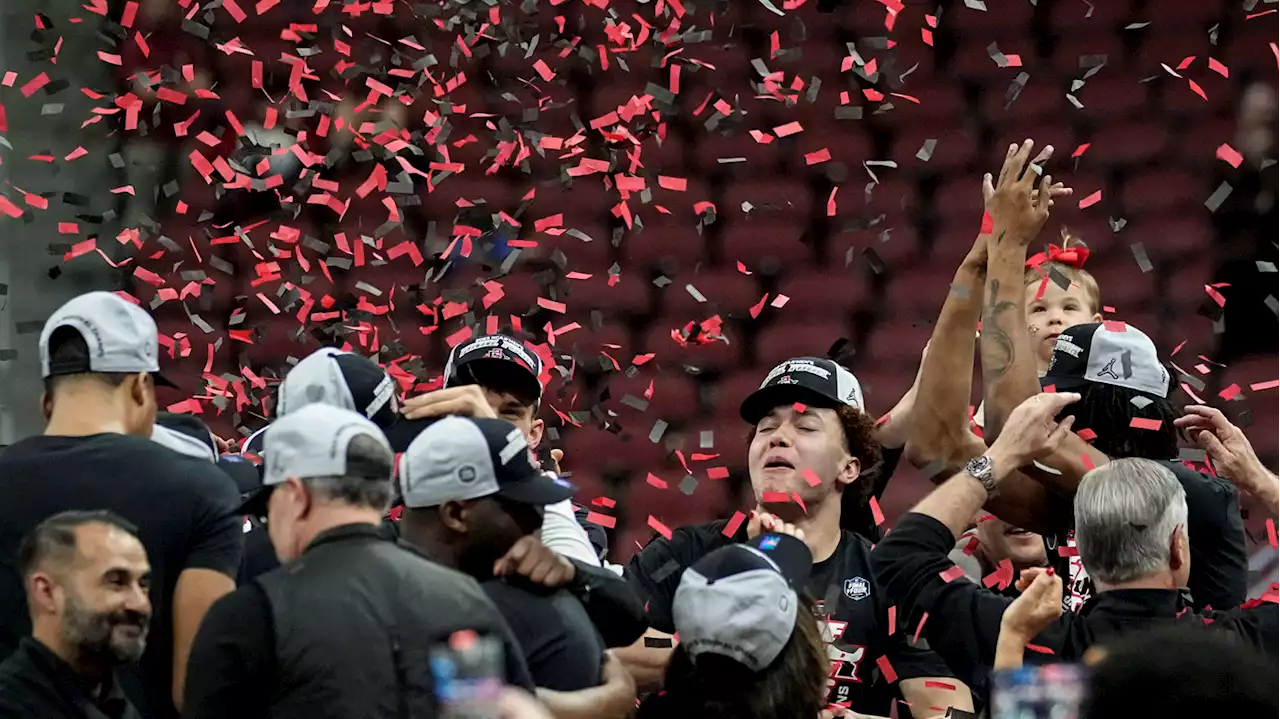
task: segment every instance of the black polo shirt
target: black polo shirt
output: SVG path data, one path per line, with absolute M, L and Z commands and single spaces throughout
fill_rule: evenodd
M 1188 581 L 1189 605 L 1198 611 L 1208 608 L 1229 609 L 1245 602 L 1248 586 L 1248 555 L 1237 489 L 1228 482 L 1197 471 L 1175 461 L 1160 462 L 1172 471 L 1184 489 L 1188 511 L 1188 532 L 1190 539 L 1191 567 Z M 1078 611 L 1096 592 L 1077 554 L 1073 528 L 1045 536 L 1047 559 L 1064 580 L 1063 602 L 1065 611 Z
M 810 596 L 820 603 L 820 624 L 832 663 L 828 702 L 848 705 L 858 713 L 888 716 L 892 702 L 901 695 L 893 684 L 885 679 L 886 667 L 899 679 L 954 676 L 942 660 L 921 642 L 912 644 L 912 630 L 899 619 L 897 627 L 889 625 L 889 606 L 873 580 L 869 560 L 871 545 L 866 539 L 845 530 L 836 551 L 830 557 L 813 565 L 808 586 Z M 670 608 L 683 571 L 714 549 L 747 540 L 745 522 L 733 537 L 724 536 L 727 520 L 676 529 L 669 540 L 658 536 L 630 560 L 625 575 L 648 602 L 649 625 L 665 633 L 676 633 Z
M 954 536 L 944 524 L 927 515 L 908 512 L 876 547 L 871 558 L 875 575 L 889 601 L 896 603 L 899 613 L 918 623 L 926 612 L 923 630 L 931 645 L 981 699 L 986 697 L 1003 613 L 1012 600 L 952 574 L 955 566 L 947 555 L 954 545 Z M 1027 662 L 1079 661 L 1090 646 L 1114 637 L 1177 622 L 1231 632 L 1245 644 L 1275 656 L 1277 652 L 1275 638 L 1280 629 L 1276 603 L 1269 602 L 1223 611 L 1194 612 L 1177 590 L 1133 589 L 1104 592 L 1095 596 L 1077 613 L 1065 611 L 1058 621 L 1032 640 L 1025 654 Z
M 120 679 L 125 693 L 143 717 L 177 717 L 171 698 L 173 653 L 172 598 L 179 575 L 185 569 L 210 569 L 234 578 L 241 562 L 242 538 L 238 491 L 232 479 L 212 463 L 181 455 L 146 438 L 108 433 L 79 437 L 39 436 L 22 440 L 0 455 L 0 475 L 4 484 L 4 499 L 0 503 L 0 618 L 0 656 L 8 656 L 30 629 L 23 584 L 15 564 L 21 538 L 47 517 L 68 510 L 112 510 L 137 526 L 152 569 L 152 619 L 147 649 L 140 663 L 121 670 Z
M 519 577 L 492 579 L 481 583 L 481 587 L 491 600 L 510 627 L 522 652 L 535 686 L 558 691 L 575 691 L 598 686 L 601 682 L 605 645 L 582 605 L 574 596 L 564 589 L 549 589 Z
M 138 713 L 125 697 L 112 676 L 99 687 L 76 673 L 74 669 L 39 641 L 31 637 L 24 637 L 14 652 L 0 665 L 0 719 L 138 719 Z

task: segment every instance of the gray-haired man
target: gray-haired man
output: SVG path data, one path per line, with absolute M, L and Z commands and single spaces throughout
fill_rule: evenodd
M 1099 591 L 1080 613 L 1066 613 L 1036 637 L 1025 637 L 1036 650 L 1027 655 L 1057 662 L 1079 659 L 1090 646 L 1119 635 L 1178 621 L 1200 626 L 1207 623 L 1238 636 L 1240 641 L 1276 655 L 1274 636 L 1280 628 L 1275 600 L 1246 608 L 1196 613 L 1186 606 L 1178 588 L 1185 585 L 1191 565 L 1185 492 L 1172 471 L 1158 461 L 1122 458 L 1089 472 L 1080 483 L 1075 500 L 1076 539 L 1081 559 Z M 888 599 L 909 616 L 908 626 L 915 626 L 927 612 L 922 631 L 932 647 L 980 697 L 985 695 L 1004 613 L 1011 600 L 960 578 L 961 572 L 946 556 L 977 510 L 999 493 L 1002 480 L 1017 468 L 1055 449 L 1070 431 L 1071 417 L 1059 424 L 1053 418 L 1080 395 L 1076 393 L 1041 394 L 1025 401 L 1011 414 L 1005 430 L 987 452 L 934 491 L 901 520 L 871 554 L 873 570 Z

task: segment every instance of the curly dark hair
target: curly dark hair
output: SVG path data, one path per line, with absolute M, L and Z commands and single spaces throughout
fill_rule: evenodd
M 1073 430 L 1090 429 L 1097 437 L 1091 442 L 1095 448 L 1111 458 L 1139 458 L 1155 460 L 1170 460 L 1178 456 L 1178 433 L 1173 421 L 1181 415 L 1171 399 L 1154 397 L 1131 389 L 1100 383 L 1089 383 L 1075 391 L 1081 394 L 1081 400 L 1064 408 L 1058 419 L 1075 416 Z M 1135 428 L 1130 423 L 1135 418 L 1160 420 L 1160 427 L 1154 430 Z

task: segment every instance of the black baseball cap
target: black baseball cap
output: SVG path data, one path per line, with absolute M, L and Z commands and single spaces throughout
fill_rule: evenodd
M 486 378 L 497 376 L 510 376 L 518 388 L 520 395 L 537 401 L 541 399 L 543 392 L 542 378 L 543 364 L 541 357 L 513 337 L 499 333 L 479 337 L 457 344 L 451 352 L 444 371 L 444 388 L 477 384 L 487 384 Z M 520 369 L 512 373 L 516 366 Z
M 1076 390 L 1091 384 L 1107 384 L 1133 390 L 1154 398 L 1166 399 L 1170 388 L 1170 374 L 1160 361 L 1154 344 L 1149 337 L 1135 327 L 1122 322 L 1104 322 L 1076 325 L 1065 329 L 1057 338 L 1046 374 L 1041 381 L 1042 386 L 1052 386 L 1057 390 Z
M 747 422 L 754 425 L 774 408 L 799 402 L 808 406 L 834 409 L 844 405 L 860 408 L 864 406 L 861 386 L 857 379 L 849 370 L 829 359 L 808 356 L 793 358 L 782 362 L 770 371 L 758 389 L 746 398 L 740 407 L 740 416 Z
M 470 500 L 495 495 L 507 500 L 541 507 L 569 499 L 578 491 L 575 486 L 551 473 L 541 471 L 533 462 L 525 436 L 516 426 L 502 419 L 449 416 L 434 422 L 415 438 L 401 457 L 398 472 L 402 498 L 406 507 L 421 508 L 438 506 L 449 500 Z

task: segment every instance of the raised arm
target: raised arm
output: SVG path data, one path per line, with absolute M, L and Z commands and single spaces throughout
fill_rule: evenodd
M 918 468 L 929 468 L 929 473 L 940 481 L 962 469 L 965 463 L 986 451 L 986 444 L 970 430 L 969 409 L 971 396 L 976 327 L 981 314 L 989 235 L 980 234 L 956 273 L 929 342 L 915 386 L 916 394 L 906 453 L 909 461 Z M 1007 521 L 1030 530 L 1045 533 L 1052 528 L 1051 518 L 1062 502 L 1037 481 L 1016 471 L 1006 480 L 1002 494 L 987 504 L 987 510 Z M 988 181 L 984 188 L 984 199 L 989 203 L 994 193 Z M 1051 194 L 1065 194 L 1070 191 L 1060 186 L 1051 188 Z
M 1034 146 L 1029 139 L 1020 146 L 1011 146 L 1000 174 L 994 185 L 990 205 L 994 226 L 988 249 L 986 289 L 983 305 L 980 345 L 985 409 L 984 433 L 988 443 L 993 442 L 1001 433 L 1013 408 L 1041 391 L 1026 316 L 1023 276 L 1028 244 L 1034 240 L 1047 219 L 1052 200 L 1048 189 L 1053 182 L 1048 174 L 1039 178 L 1039 190 L 1033 194 L 1038 174 L 1037 163 L 1047 159 L 1053 150 L 1048 145 L 1031 164 L 1026 163 Z M 1108 461 L 1106 456 L 1072 433 L 1064 439 L 1053 453 L 1041 460 L 1041 466 L 1024 467 L 1024 471 L 1065 495 L 1071 496 L 1080 480 L 1087 471 Z

